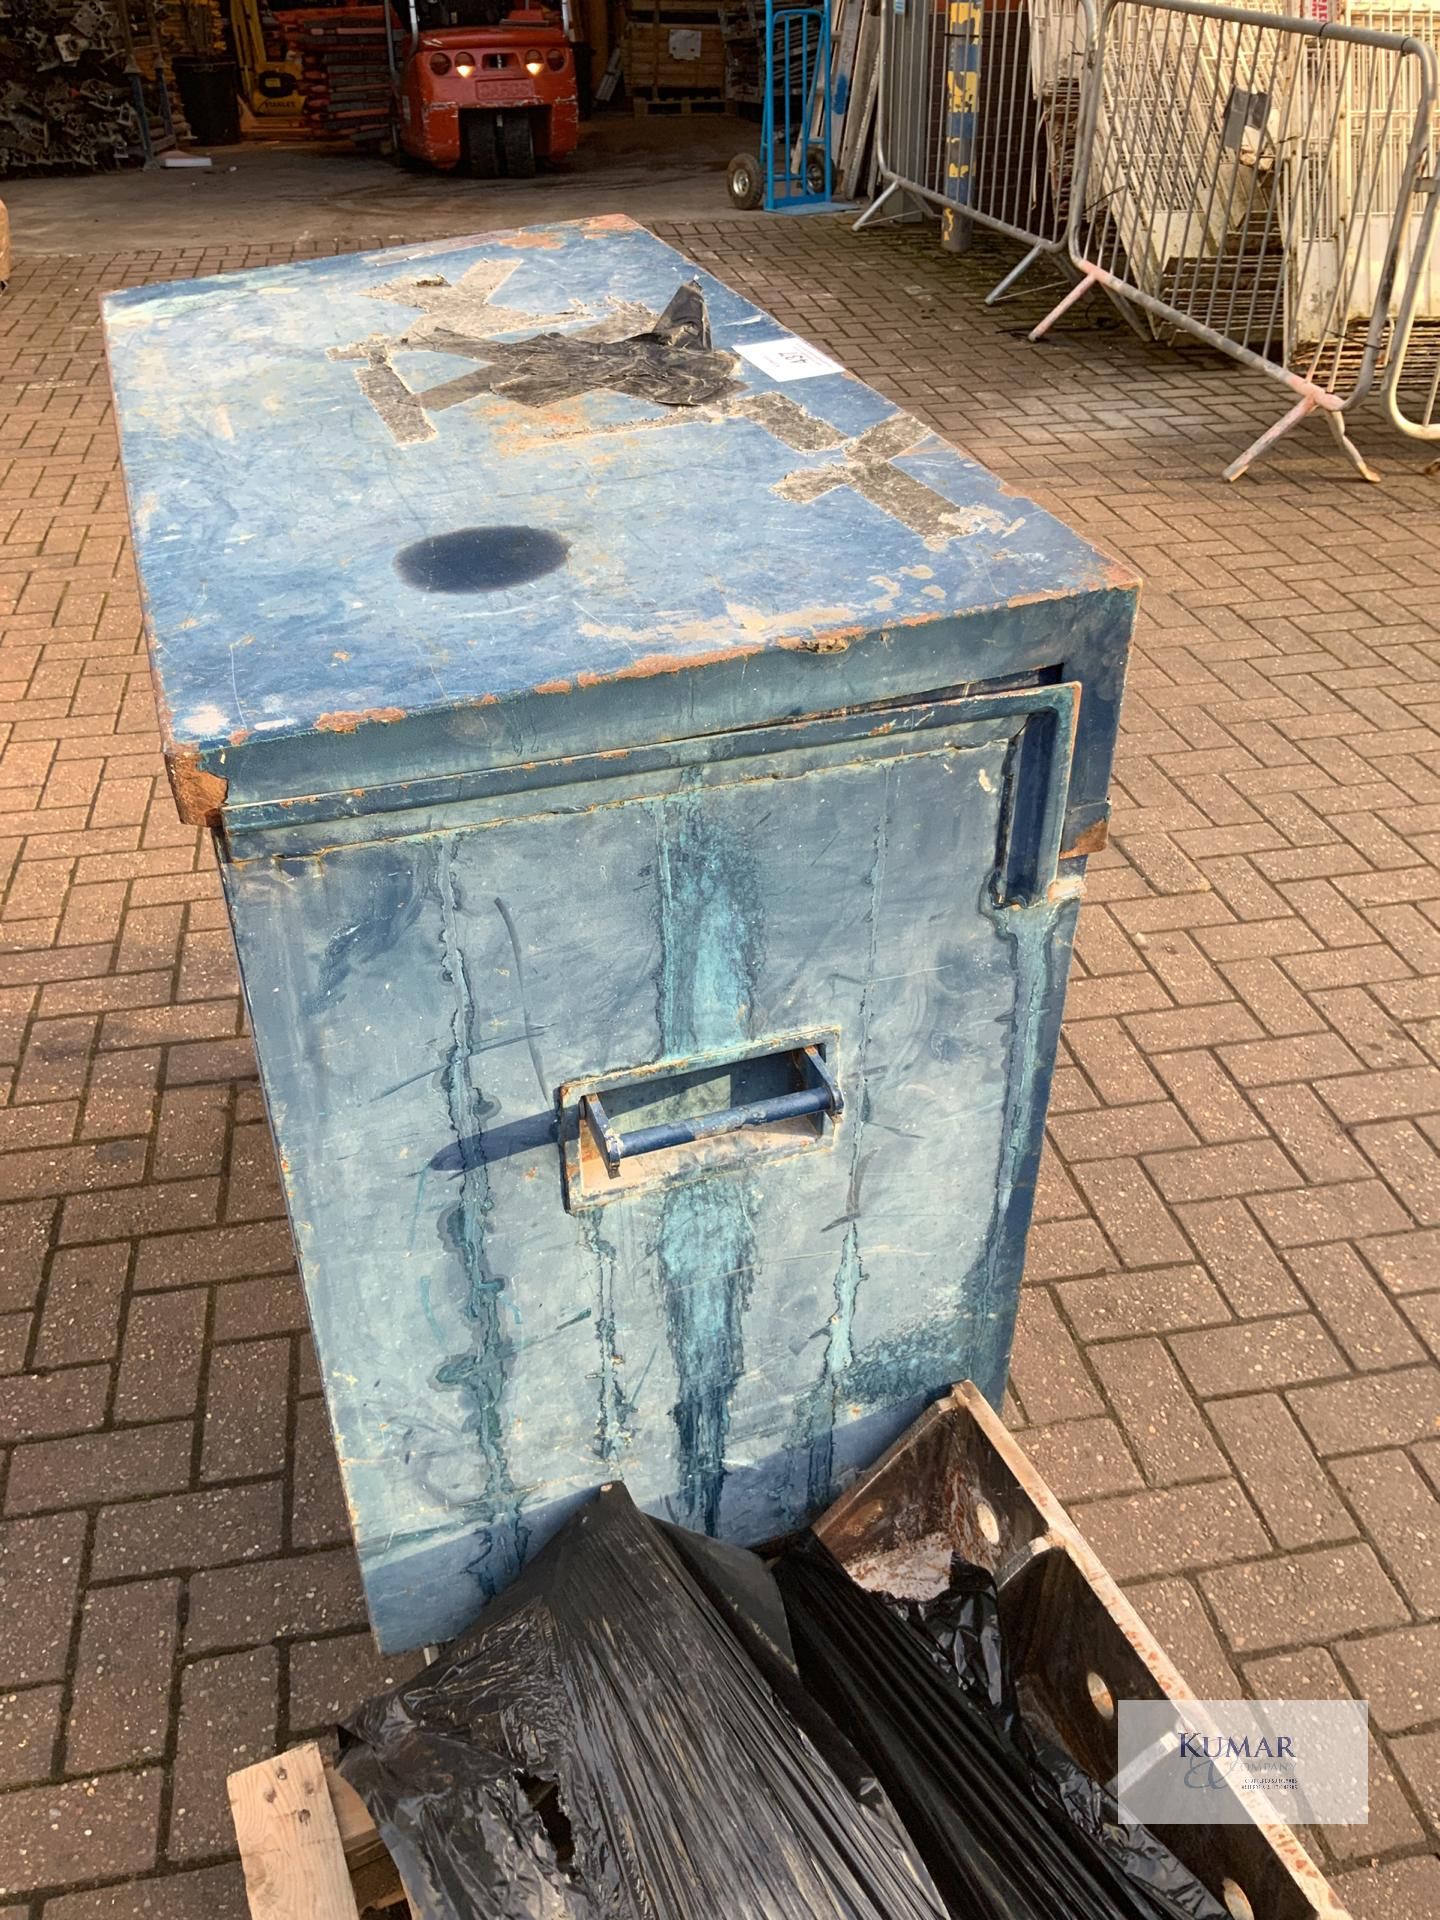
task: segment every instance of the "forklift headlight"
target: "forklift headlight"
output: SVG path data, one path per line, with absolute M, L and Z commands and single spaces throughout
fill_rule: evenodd
M 553 71 L 560 72 L 566 67 L 567 55 L 564 50 L 556 48 L 548 51 L 546 56 L 548 65 Z
M 467 79 L 473 75 L 476 67 L 475 56 L 468 52 L 463 52 L 457 56 L 456 65 L 456 71 L 459 76 Z
M 531 50 L 524 56 L 524 64 L 527 72 L 533 76 L 539 75 L 545 67 L 544 57 L 539 51 Z
M 438 76 L 442 76 L 449 72 L 452 64 L 448 55 L 442 52 L 437 52 L 430 55 L 428 63 L 431 72 Z

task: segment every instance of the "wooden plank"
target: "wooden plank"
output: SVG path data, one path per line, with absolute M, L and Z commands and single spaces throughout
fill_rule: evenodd
M 326 1763 L 324 1771 L 326 1782 L 341 1844 L 347 1859 L 353 1861 L 356 1856 L 369 1853 L 374 1847 L 382 1845 L 378 1830 L 361 1797 L 346 1779 Z
M 312 1742 L 232 1774 L 227 1783 L 252 1920 L 358 1920 L 358 1910 L 323 1759 L 318 1746 Z
M 855 93 L 856 54 L 866 0 L 833 0 L 831 29 L 832 45 L 829 84 L 832 101 L 841 76 L 846 80 L 844 109 L 830 114 L 829 139 L 833 173 L 838 173 L 846 125 Z M 810 140 L 812 144 L 819 144 L 823 113 L 823 103 L 818 96 L 812 106 Z
M 867 1 L 860 25 L 836 176 L 836 193 L 841 197 L 854 197 L 858 190 L 862 163 L 870 146 L 870 136 L 877 105 L 881 24 L 878 11 L 871 8 Z

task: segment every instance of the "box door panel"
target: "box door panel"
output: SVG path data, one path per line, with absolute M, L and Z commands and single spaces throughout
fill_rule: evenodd
M 376 1626 L 389 1646 L 436 1638 L 464 1623 L 588 1490 L 619 1475 L 648 1509 L 732 1538 L 755 1540 L 795 1525 L 952 1379 L 973 1374 L 993 1392 L 1014 1309 L 1004 1252 L 1024 1230 L 1036 1060 L 1057 1017 L 1072 903 L 997 904 L 994 882 L 1015 758 L 1009 734 L 993 728 L 896 742 L 892 757 L 857 758 L 842 744 L 792 778 L 778 756 L 674 791 L 573 810 L 530 799 L 527 817 L 231 867 L 227 883 L 279 1141 L 325 1382 Z M 735 1059 L 824 1033 L 845 1109 L 819 1133 L 739 1132 L 598 1205 L 567 1195 L 555 1113 L 562 1087 L 663 1064 L 692 1109 L 710 1083 L 732 1086 Z

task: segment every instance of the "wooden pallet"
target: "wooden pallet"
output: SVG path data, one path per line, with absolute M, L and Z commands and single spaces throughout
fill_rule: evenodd
M 359 1796 L 325 1760 L 317 1744 L 310 1742 L 230 1775 L 227 1785 L 252 1920 L 405 1920 L 414 1913 L 395 1866 Z
M 684 95 L 671 97 L 635 96 L 632 102 L 635 115 L 660 114 L 709 114 L 722 113 L 727 110 L 724 98 L 718 95 Z

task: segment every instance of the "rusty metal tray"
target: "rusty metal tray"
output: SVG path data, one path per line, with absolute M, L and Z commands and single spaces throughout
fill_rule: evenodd
M 814 1532 L 862 1583 L 906 1590 L 905 1575 L 924 1577 L 952 1550 L 993 1572 L 1022 1702 L 1049 1722 L 1073 1756 L 1096 1778 L 1110 1781 L 1117 1771 L 1116 1702 L 1122 1699 L 1192 1700 L 1196 1697 L 979 1390 L 967 1381 L 933 1406 L 815 1522 Z M 1324 1877 L 1288 1826 L 1251 1824 L 1159 1829 L 1160 1837 L 1238 1920 L 1349 1920 Z

